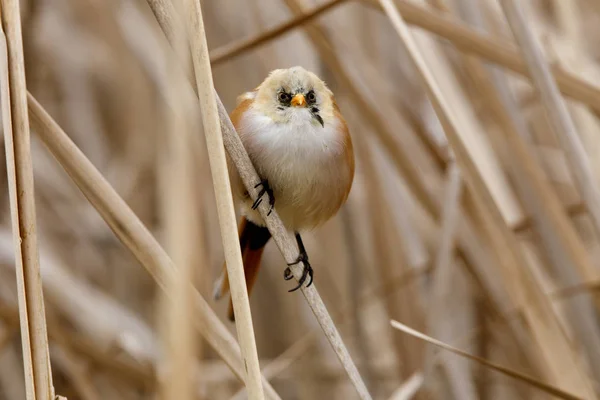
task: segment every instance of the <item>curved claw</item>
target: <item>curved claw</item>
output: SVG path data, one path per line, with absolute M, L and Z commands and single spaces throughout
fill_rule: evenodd
M 299 284 L 294 288 L 287 291 L 289 292 L 293 292 L 297 290 L 302 286 L 303 282 L 299 282 Z
M 290 268 L 289 267 L 285 269 L 284 274 L 284 280 L 286 280 L 287 281 L 292 279 L 293 277 L 293 275 Z
M 270 209 L 267 215 L 268 217 L 273 210 L 275 201 L 273 191 L 270 186 L 266 179 L 253 186 L 256 188 L 262 185 L 262 187 L 258 194 L 256 199 L 253 204 L 251 208 L 254 210 L 256 210 L 262 201 L 262 197 L 263 197 L 265 193 L 269 196 L 269 201 Z
M 311 267 L 308 273 L 310 278 L 310 280 L 306 287 L 307 287 L 307 288 L 311 286 L 313 282 L 313 270 Z
M 307 286 L 308 288 L 312 284 L 313 280 L 313 269 L 308 261 L 308 257 L 304 254 L 300 254 L 297 260 L 293 263 L 288 264 L 289 266 L 297 264 L 301 262 L 304 264 L 304 267 L 302 275 L 298 282 L 298 285 L 292 289 L 288 290 L 288 292 L 293 292 L 297 290 L 302 287 L 308 277 L 310 277 L 310 280 Z M 284 271 L 284 279 L 289 280 L 293 278 L 293 273 L 292 275 L 291 271 L 289 267 Z

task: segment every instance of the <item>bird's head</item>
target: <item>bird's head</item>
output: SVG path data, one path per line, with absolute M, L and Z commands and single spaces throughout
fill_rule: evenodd
M 327 88 L 326 84 L 313 73 L 297 66 L 287 69 L 277 69 L 271 72 L 258 88 L 255 100 L 255 107 L 275 121 L 285 123 L 310 123 L 324 126 L 332 121 L 334 114 L 332 92 Z

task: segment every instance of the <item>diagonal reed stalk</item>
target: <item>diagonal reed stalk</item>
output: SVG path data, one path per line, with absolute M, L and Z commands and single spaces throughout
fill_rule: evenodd
M 530 135 L 527 124 L 510 92 L 507 78 L 503 72 L 491 67 L 486 67 L 478 58 L 464 57 L 465 68 L 474 81 L 479 92 L 502 130 L 502 140 L 507 147 L 510 158 L 507 168 L 515 183 L 516 188 L 533 222 L 553 269 L 563 285 L 572 286 L 581 280 L 590 281 L 597 279 L 598 273 L 586 251 L 584 244 L 562 205 L 559 197 L 546 177 L 542 168 L 536 159 L 535 152 L 527 139 Z M 585 345 L 590 348 L 598 347 L 598 336 L 594 310 L 588 296 L 580 296 L 574 300 L 573 307 L 579 311 L 571 314 L 572 321 Z M 478 6 L 477 0 L 463 0 L 470 11 L 469 20 L 480 29 L 484 29 L 485 23 Z M 597 309 L 600 309 L 600 298 L 597 294 L 591 293 Z M 591 353 L 589 359 L 593 366 L 598 366 L 598 357 Z
M 474 195 L 485 211 L 484 215 L 491 223 L 487 228 L 494 231 L 496 238 L 495 243 L 503 254 L 505 265 L 502 270 L 506 275 L 507 283 L 513 281 L 515 285 L 514 290 L 522 289 L 518 295 L 527 299 L 527 306 L 524 310 L 525 318 L 532 332 L 539 351 L 545 362 L 543 369 L 547 377 L 564 389 L 590 399 L 596 399 L 593 387 L 578 358 L 573 351 L 559 321 L 553 311 L 548 298 L 543 292 L 531 270 L 519 244 L 508 228 L 494 201 L 477 171 L 462 139 L 458 132 L 460 126 L 429 68 L 426 64 L 406 24 L 391 0 L 379 0 L 419 73 L 432 103 L 467 182 Z
M 550 68 L 544 58 L 540 46 L 526 22 L 524 13 L 518 3 L 512 0 L 501 0 L 501 4 L 514 36 L 519 45 L 535 86 L 541 97 L 541 101 L 547 116 L 570 164 L 578 189 L 595 225 L 596 232 L 600 235 L 600 188 L 592 170 L 588 157 L 565 102 L 562 98 L 555 82 L 552 76 Z
M 3 121 L 13 237 L 15 249 L 17 287 L 23 359 L 27 399 L 32 400 L 50 400 L 54 398 L 54 390 L 49 355 L 46 321 L 39 263 L 32 159 L 31 154 L 29 122 L 27 114 L 27 97 L 19 0 L 1 0 L 0 4 L 2 28 L 0 42 L 2 60 L 1 95 Z
M 210 58 L 211 64 L 216 65 L 235 57 L 245 52 L 249 51 L 302 25 L 310 22 L 322 14 L 342 4 L 348 2 L 348 0 L 330 0 L 316 7 L 311 10 L 299 15 L 287 22 L 282 24 L 259 35 L 233 42 L 227 45 L 218 48 L 210 52 Z
M 461 24 L 453 19 L 405 0 L 396 1 L 398 10 L 408 23 L 429 31 L 449 41 L 462 51 L 475 55 L 525 76 L 530 76 L 525 62 L 515 47 L 506 40 L 481 33 Z M 211 61 L 217 64 L 243 54 L 247 51 L 277 38 L 310 21 L 301 15 L 275 28 L 211 51 Z M 552 73 L 560 90 L 563 94 L 590 106 L 596 111 L 600 111 L 600 88 L 560 68 L 553 68 Z M 362 0 L 379 8 L 375 0 Z M 149 2 L 160 2 L 160 0 L 149 0 Z
M 304 296 L 330 344 L 345 370 L 358 394 L 361 399 L 372 399 L 342 339 L 317 290 L 315 283 L 309 287 L 304 286 L 300 289 Z M 225 148 L 235 165 L 248 192 L 254 200 L 258 196 L 258 189 L 254 186 L 261 181 L 219 97 L 215 91 L 215 97 L 220 119 L 223 141 Z M 284 226 L 277 214 L 276 208 L 268 217 L 269 207 L 268 202 L 261 202 L 258 208 L 276 244 L 288 264 L 295 261 L 299 251 L 296 243 Z M 173 38 L 173 26 L 168 24 L 177 23 L 175 11 L 171 3 L 165 0 L 147 0 L 151 7 L 167 39 Z M 297 281 L 302 277 L 303 266 L 297 264 L 291 267 L 293 275 Z M 165 12 L 169 15 L 159 15 Z
M 395 328 L 414 337 L 461 356 L 474 361 L 510 377 L 526 382 L 530 385 L 547 393 L 562 399 L 569 400 L 583 400 L 583 398 L 564 391 L 556 386 L 550 385 L 528 376 L 510 369 L 491 362 L 487 360 L 472 355 L 417 331 L 397 321 L 391 320 L 391 325 Z
M 30 117 L 38 135 L 48 149 L 117 236 L 151 275 L 162 290 L 166 290 L 174 279 L 175 267 L 168 255 L 135 214 L 100 173 L 71 140 L 68 136 L 32 96 L 28 93 L 28 101 Z M 246 374 L 244 364 L 240 357 L 240 350 L 235 340 L 201 295 L 195 290 L 195 315 L 194 324 L 208 342 L 224 360 L 238 378 L 243 380 Z M 278 395 L 264 379 L 265 393 L 269 399 L 279 399 Z
M 235 212 L 227 165 L 226 155 L 221 134 L 220 120 L 216 102 L 210 63 L 200 0 L 188 0 L 185 7 L 187 32 L 189 38 L 197 88 L 197 93 L 199 97 L 203 123 L 215 195 L 230 290 L 235 316 L 235 322 L 246 373 L 245 382 L 249 398 L 259 400 L 264 398 L 261 381 L 261 375 L 245 278 Z

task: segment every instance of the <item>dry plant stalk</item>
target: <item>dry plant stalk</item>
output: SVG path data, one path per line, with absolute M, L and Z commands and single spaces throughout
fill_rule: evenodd
M 449 18 L 405 0 L 399 0 L 396 4 L 400 13 L 407 22 L 431 32 L 449 41 L 462 51 L 476 55 L 525 76 L 529 76 L 526 64 L 516 48 L 505 40 L 482 34 Z M 600 111 L 600 88 L 599 88 L 560 68 L 554 68 L 552 72 L 559 88 L 563 94 L 590 106 L 596 111 Z M 230 59 L 229 53 L 234 53 L 238 56 L 258 45 L 265 44 L 289 31 L 275 28 L 243 40 L 237 45 L 227 45 L 227 48 L 220 48 L 213 50 L 215 64 Z M 301 15 L 285 24 L 292 28 L 308 22 Z M 362 0 L 365 2 L 380 7 L 374 0 Z M 154 2 L 160 2 L 164 0 L 147 0 Z
M 322 4 L 307 12 L 297 16 L 289 21 L 279 25 L 260 34 L 249 38 L 240 40 L 218 48 L 210 52 L 210 58 L 211 64 L 216 65 L 235 57 L 240 54 L 251 50 L 269 41 L 289 32 L 293 29 L 309 22 L 324 13 L 331 10 L 337 6 L 347 2 L 349 0 L 330 0 Z
M 496 371 L 519 380 L 526 382 L 534 387 L 559 398 L 569 400 L 582 400 L 585 398 L 576 396 L 552 385 L 547 384 L 538 380 L 513 370 L 472 355 L 417 331 L 397 321 L 391 320 L 391 325 L 397 329 L 412 336 L 458 355 L 477 362 Z
M 162 377 L 160 384 L 161 398 L 165 400 L 174 399 L 191 400 L 196 398 L 197 354 L 198 349 L 193 321 L 194 305 L 194 281 L 197 273 L 195 269 L 199 262 L 207 260 L 204 247 L 205 240 L 201 222 L 196 175 L 193 170 L 198 164 L 194 163 L 193 129 L 197 127 L 193 122 L 194 114 L 191 109 L 197 103 L 188 101 L 188 97 L 181 95 L 180 79 L 171 79 L 167 92 L 169 108 L 168 113 L 169 128 L 162 139 L 167 143 L 160 156 L 163 161 L 161 167 L 163 181 L 165 228 L 168 242 L 167 246 L 177 270 L 168 290 L 171 300 L 163 303 L 165 324 L 162 328 L 165 336 L 166 354 L 166 375 Z M 176 52 L 180 58 L 184 58 L 188 48 L 184 27 L 179 27 L 176 33 Z M 168 64 L 171 70 L 170 77 L 177 73 L 176 60 L 170 60 Z M 176 1 L 180 10 L 183 2 Z
M 534 35 L 528 27 L 523 12 L 518 4 L 512 0 L 501 0 L 501 4 L 514 36 L 520 47 L 535 86 L 541 95 L 541 100 L 547 116 L 571 166 L 579 191 L 595 224 L 596 232 L 600 235 L 600 191 L 596 177 L 594 177 L 588 157 L 565 102 L 561 97 L 548 65 L 544 58 L 539 45 Z
M 156 240 L 124 201 L 111 186 L 102 175 L 75 145 L 68 136 L 32 96 L 28 93 L 29 114 L 38 135 L 49 150 L 110 227 L 116 235 L 153 277 L 161 289 L 166 291 L 174 277 L 175 267 L 169 257 Z M 235 340 L 201 295 L 195 290 L 195 325 L 208 342 L 219 354 L 239 379 L 244 380 L 246 370 L 240 357 L 240 351 Z M 267 397 L 271 399 L 280 399 L 269 383 L 263 380 Z
M 466 69 L 476 84 L 479 91 L 502 130 L 503 138 L 511 156 L 508 169 L 516 184 L 516 188 L 540 236 L 542 244 L 560 280 L 568 285 L 582 278 L 587 282 L 597 279 L 598 274 L 587 252 L 581 239 L 570 220 L 558 196 L 545 176 L 544 172 L 536 160 L 535 153 L 526 139 L 529 134 L 526 122 L 519 112 L 518 107 L 511 95 L 506 78 L 502 72 L 490 67 L 486 68 L 480 60 L 466 56 L 464 60 Z M 591 348 L 598 347 L 597 342 L 596 327 L 587 324 L 595 325 L 594 309 L 588 306 L 586 297 L 578 297 L 576 307 L 579 312 L 572 316 L 578 329 L 582 342 Z M 486 26 L 477 9 L 478 5 L 476 0 L 468 0 L 472 22 L 482 29 Z M 597 309 L 600 309 L 599 295 L 592 293 Z M 596 357 L 590 357 L 590 362 L 595 365 Z
M 310 287 L 302 286 L 301 290 L 324 333 L 354 386 L 361 399 L 372 399 L 343 341 L 316 288 L 316 284 L 314 282 Z M 219 113 L 221 120 L 225 147 L 235 164 L 247 190 L 254 199 L 259 192 L 251 182 L 259 182 L 260 180 L 223 105 L 217 95 L 217 100 L 219 108 Z M 296 259 L 299 249 L 283 225 L 275 209 L 268 218 L 269 208 L 268 202 L 261 202 L 258 208 L 268 227 L 276 244 L 287 263 L 292 263 Z M 291 269 L 295 278 L 298 282 L 302 275 L 302 265 L 292 265 Z
M 455 243 L 455 237 L 458 220 L 460 213 L 461 197 L 461 193 L 463 189 L 463 183 L 459 168 L 454 161 L 447 168 L 447 181 L 445 191 L 445 197 L 444 208 L 442 214 L 442 222 L 440 244 L 436 255 L 434 271 L 433 270 L 432 293 L 428 313 L 427 324 L 429 332 L 436 334 L 442 330 L 439 324 L 443 319 L 444 305 L 447 298 L 450 294 L 451 289 L 450 285 L 452 274 L 452 265 Z M 435 353 L 428 348 L 425 352 L 424 370 L 422 379 L 426 382 L 430 375 L 434 365 L 434 359 Z
M 424 380 L 423 376 L 420 372 L 416 372 L 408 379 L 398 388 L 394 392 L 390 397 L 389 400 L 408 400 L 412 399 L 415 394 L 420 390 L 423 384 Z
M 51 400 L 55 397 L 50 363 L 44 303 L 39 266 L 32 158 L 31 153 L 29 123 L 27 112 L 27 93 L 26 89 L 20 9 L 18 0 L 1 0 L 0 5 L 2 25 L 0 42 L 2 60 L 1 95 L 9 189 L 13 239 L 15 249 L 16 273 L 20 324 L 27 398 L 31 400 Z
M 377 109 L 368 101 L 354 82 L 345 65 L 332 49 L 334 45 L 328 38 L 325 28 L 318 24 L 314 23 L 304 28 L 327 67 L 332 71 L 340 84 L 348 91 L 357 111 L 372 126 L 377 139 L 381 142 L 381 147 L 386 151 L 398 170 L 399 175 L 403 176 L 413 192 L 433 218 L 439 220 L 441 212 L 441 205 L 438 197 L 428 189 L 420 175 L 419 166 L 419 157 L 414 155 L 410 150 L 398 145 L 397 137 L 403 134 L 404 126 L 389 126 L 385 120 L 384 114 L 395 112 L 392 107 L 384 111 L 385 103 L 379 104 Z M 458 237 L 461 253 L 472 265 L 474 269 L 480 269 L 484 265 L 489 265 L 491 260 L 481 249 L 481 243 L 476 233 L 475 228 L 464 214 L 459 227 Z M 294 13 L 299 14 L 303 11 L 298 0 L 286 0 L 286 4 Z M 497 305 L 497 300 L 494 295 L 492 283 L 481 280 Z M 484 276 L 483 271 L 476 271 L 480 276 Z
M 592 384 L 573 351 L 563 330 L 552 309 L 547 296 L 543 292 L 529 268 L 527 262 L 512 232 L 508 229 L 491 196 L 474 166 L 458 133 L 459 126 L 443 94 L 436 83 L 434 77 L 425 63 L 410 33 L 409 29 L 391 0 L 379 0 L 407 50 L 424 83 L 437 115 L 445 131 L 449 142 L 464 173 L 469 186 L 485 208 L 485 214 L 493 223 L 491 228 L 497 231 L 497 244 L 510 262 L 505 264 L 504 272 L 512 272 L 521 279 L 521 295 L 526 296 L 528 304 L 523 311 L 532 331 L 540 354 L 544 356 L 547 378 L 565 389 L 589 399 L 596 399 Z M 514 269 L 518 266 L 523 266 L 519 272 Z
M 233 200 L 228 172 L 226 155 L 221 134 L 220 121 L 217 107 L 206 38 L 200 0 L 187 0 L 185 10 L 187 31 L 190 44 L 198 95 L 202 114 L 202 118 L 216 200 L 218 214 L 229 284 L 233 306 L 235 313 L 235 324 L 246 372 L 245 382 L 250 400 L 264 399 L 264 395 L 261 382 L 261 375 L 244 272 Z
M 309 287 L 304 286 L 300 289 L 324 332 L 326 337 L 344 368 L 361 399 L 371 399 L 370 395 L 320 296 L 314 283 Z M 261 180 L 252 164 L 248 155 L 216 91 L 215 96 L 220 119 L 223 142 L 226 150 L 237 168 L 246 189 L 252 198 L 256 199 L 259 190 L 254 186 Z M 287 263 L 294 263 L 299 251 L 297 245 L 283 225 L 275 208 L 268 217 L 270 209 L 268 202 L 260 202 L 258 209 L 264 219 L 273 239 Z M 171 13 L 170 17 L 157 16 L 157 21 L 174 21 L 175 11 L 167 0 L 149 1 L 155 15 L 162 12 Z M 301 278 L 304 267 L 298 264 L 290 267 L 297 282 Z M 173 25 L 160 25 L 167 38 L 173 38 Z

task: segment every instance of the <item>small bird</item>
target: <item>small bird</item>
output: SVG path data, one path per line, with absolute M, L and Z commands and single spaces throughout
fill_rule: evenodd
M 313 272 L 299 232 L 313 229 L 321 225 L 335 215 L 347 199 L 352 186 L 355 168 L 353 146 L 346 122 L 342 116 L 331 91 L 317 75 L 299 66 L 286 69 L 275 69 L 255 90 L 243 94 L 237 98 L 237 106 L 231 113 L 230 118 L 262 181 L 255 186 L 261 188 L 257 199 L 253 201 L 246 190 L 236 168 L 228 156 L 228 166 L 234 199 L 242 216 L 239 226 L 239 236 L 247 288 L 249 294 L 257 276 L 263 251 L 271 236 L 257 208 L 266 193 L 272 210 L 276 203 L 276 210 L 287 230 L 294 232 L 300 253 L 296 261 L 290 264 L 284 273 L 284 279 L 289 280 L 293 277 L 289 266 L 302 262 L 304 266 L 303 274 L 297 286 L 289 291 L 298 290 L 310 276 L 309 287 L 312 282 Z M 217 300 L 230 289 L 225 264 L 222 273 L 215 286 L 214 296 Z M 230 299 L 229 320 L 234 320 L 232 303 Z

